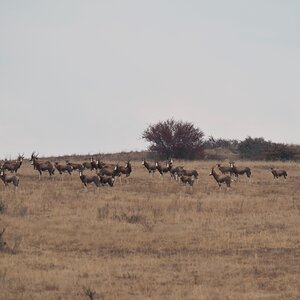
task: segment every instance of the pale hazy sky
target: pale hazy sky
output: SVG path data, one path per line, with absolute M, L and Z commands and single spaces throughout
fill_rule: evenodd
M 124 151 L 145 149 L 147 145 L 140 137 L 147 125 L 170 117 L 195 123 L 208 136 L 242 139 L 248 136 L 261 137 L 279 142 L 300 143 L 300 0 L 226 0 L 198 1 L 136 0 L 79 1 L 71 0 L 27 1 L 0 0 L 0 158 L 24 152 L 27 156 L 35 149 L 41 155 Z

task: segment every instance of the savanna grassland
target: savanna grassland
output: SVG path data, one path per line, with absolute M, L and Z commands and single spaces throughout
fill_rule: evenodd
M 169 175 L 162 179 L 157 173 L 151 177 L 140 162 L 132 162 L 133 171 L 128 181 L 116 182 L 114 187 L 102 187 L 97 190 L 92 185 L 85 191 L 77 173 L 61 176 L 56 173 L 52 180 L 46 173 L 38 181 L 38 174 L 26 160 L 19 171 L 20 188 L 15 194 L 11 185 L 5 193 L 1 185 L 0 200 L 5 204 L 0 215 L 0 229 L 6 228 L 3 237 L 13 253 L 6 251 L 0 252 L 0 299 L 186 299 L 300 299 L 300 165 L 296 163 L 272 163 L 273 166 L 285 168 L 289 175 L 287 180 L 282 179 L 274 180 L 270 170 L 271 163 L 261 162 L 239 162 L 243 166 L 250 166 L 252 170 L 251 183 L 243 175 L 238 182 L 233 182 L 230 192 L 223 186 L 220 190 L 213 178 L 208 175 L 214 162 L 177 162 L 173 165 L 184 165 L 187 169 L 196 168 L 200 174 L 200 179 L 193 188 L 171 181 Z

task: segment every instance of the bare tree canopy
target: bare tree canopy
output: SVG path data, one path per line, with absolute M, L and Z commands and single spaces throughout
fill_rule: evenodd
M 148 150 L 157 152 L 159 156 L 163 158 L 167 158 L 171 157 L 175 158 L 192 159 L 196 159 L 203 158 L 204 155 L 203 150 L 203 140 L 204 134 L 199 128 L 195 127 L 193 123 L 180 121 L 177 121 L 173 119 L 169 119 L 149 126 L 143 133 L 142 138 L 151 143 Z

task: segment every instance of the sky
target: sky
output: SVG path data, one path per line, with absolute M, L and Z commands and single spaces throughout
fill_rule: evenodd
M 28 156 L 34 149 L 41 155 L 53 155 L 99 153 L 142 150 L 149 145 L 140 137 L 148 125 L 171 118 L 192 122 L 209 137 L 244 140 L 247 136 L 260 137 L 277 142 L 300 144 L 300 101 L 300 1 L 294 0 L 210 0 L 169 1 L 165 0 L 98 0 L 54 0 L 34 1 L 0 0 L 0 158 L 14 157 L 23 152 Z

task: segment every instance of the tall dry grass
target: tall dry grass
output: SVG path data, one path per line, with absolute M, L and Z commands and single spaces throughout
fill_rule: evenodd
M 11 186 L 6 192 L 1 189 L 0 196 L 4 208 L 0 215 L 0 230 L 5 227 L 4 239 L 10 249 L 14 249 L 14 253 L 4 251 L 0 252 L 0 299 L 202 299 L 300 299 L 300 216 L 300 171 L 299 164 L 289 163 L 241 162 L 240 165 L 249 165 L 253 170 L 250 182 L 244 177 L 233 183 L 230 191 L 218 188 L 215 181 L 208 175 L 214 162 L 175 162 L 196 169 L 200 172 L 200 180 L 193 188 L 172 182 L 168 176 L 162 179 L 156 173 L 152 178 L 139 162 L 134 162 L 133 172 L 128 181 L 117 182 L 114 188 L 104 187 L 97 190 L 91 185 L 86 192 L 77 174 L 60 176 L 56 174 L 53 180 L 44 174 L 39 182 L 37 174 L 27 162 L 20 170 L 20 187 L 16 194 Z M 274 180 L 270 171 L 270 165 L 287 169 L 289 175 L 287 180 Z

